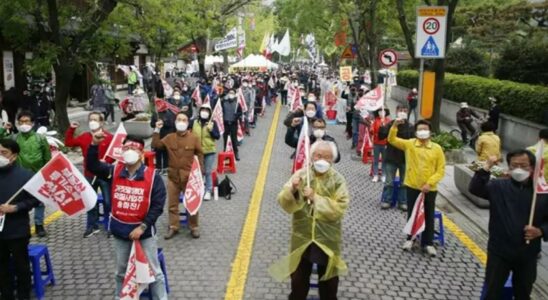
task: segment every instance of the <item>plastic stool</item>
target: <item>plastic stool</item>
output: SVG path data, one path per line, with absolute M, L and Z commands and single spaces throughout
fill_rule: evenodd
M 184 211 L 180 211 L 179 213 L 180 217 L 180 225 L 184 225 L 183 226 L 188 224 L 188 211 L 183 207 Z M 185 194 L 181 193 L 179 198 L 179 202 L 182 203 L 184 202 L 184 195 Z
M 311 289 L 319 289 L 319 277 L 317 268 L 317 264 L 313 264 L 312 271 L 312 275 L 316 275 L 318 276 L 317 281 L 313 280 L 311 275 L 310 285 L 309 285 Z M 319 298 L 316 298 L 312 296 L 310 296 L 306 299 L 311 300 L 319 300 Z
M 109 212 L 106 212 L 105 210 L 104 199 L 102 193 L 98 193 L 97 196 L 97 204 L 99 212 L 99 217 L 98 221 L 104 225 L 106 231 L 107 230 L 109 229 Z M 100 207 L 102 207 L 102 214 Z
M 155 168 L 155 152 L 153 151 L 145 151 L 144 154 L 144 161 L 147 167 Z
M 443 218 L 443 214 L 439 211 L 435 211 L 434 216 L 434 226 L 435 228 L 435 221 L 437 218 L 439 225 L 439 229 L 440 230 L 436 231 L 434 227 L 434 237 L 433 240 L 439 242 L 439 245 L 443 247 L 445 243 L 444 234 Z M 421 236 L 421 246 L 425 246 L 424 242 L 422 240 L 422 234 Z
M 236 173 L 236 169 L 235 156 L 233 152 L 220 152 L 218 155 L 217 164 L 218 162 L 217 171 L 218 174 L 222 174 L 226 172 L 229 173 Z
M 164 275 L 164 279 L 166 291 L 167 294 L 171 293 L 170 292 L 168 280 L 167 272 L 164 255 L 163 254 L 163 250 L 162 248 L 158 248 L 157 254 L 160 267 Z M 151 300 L 153 299 L 151 294 L 150 291 L 150 284 L 148 288 L 142 292 L 141 297 L 147 297 Z
M 30 244 L 28 247 L 29 257 L 31 264 L 33 283 L 34 290 L 37 298 L 40 299 L 44 299 L 45 293 L 45 286 L 49 284 L 55 285 L 55 280 L 51 262 L 48 249 L 46 245 L 38 244 Z M 41 268 L 40 261 L 43 256 L 45 260 L 46 271 L 42 271 Z
M 513 294 L 512 277 L 512 273 L 510 273 L 504 286 L 502 295 L 501 300 L 513 300 Z M 482 289 L 480 300 L 484 300 L 486 291 L 485 283 L 484 282 Z

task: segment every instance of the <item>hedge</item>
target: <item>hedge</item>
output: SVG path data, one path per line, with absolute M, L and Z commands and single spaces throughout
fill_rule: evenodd
M 548 121 L 544 119 L 548 110 L 548 87 L 513 82 L 470 75 L 461 75 L 446 73 L 444 84 L 444 94 L 443 98 L 456 102 L 467 102 L 472 106 L 487 109 L 489 108 L 489 102 L 488 97 L 493 96 L 498 99 L 501 112 L 513 116 L 530 121 L 542 124 L 546 124 Z M 398 73 L 397 79 L 400 86 L 411 88 L 418 86 L 418 72 L 414 70 L 405 70 Z

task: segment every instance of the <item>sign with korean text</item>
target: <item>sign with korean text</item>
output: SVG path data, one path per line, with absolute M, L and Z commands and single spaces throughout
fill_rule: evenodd
M 350 66 L 341 66 L 340 69 L 340 80 L 344 82 L 352 81 L 352 67 Z
M 186 187 L 184 195 L 184 205 L 190 215 L 195 215 L 198 211 L 202 203 L 202 201 L 205 191 L 205 186 L 202 172 L 200 167 L 200 163 L 197 156 L 194 156 L 194 159 L 191 170 Z
M 437 59 L 445 57 L 446 35 L 446 30 L 448 7 L 444 6 L 418 6 L 417 11 L 415 55 L 416 58 L 426 58 Z

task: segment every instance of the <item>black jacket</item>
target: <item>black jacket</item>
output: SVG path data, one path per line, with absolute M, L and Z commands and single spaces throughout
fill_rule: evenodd
M 469 191 L 475 195 L 490 201 L 489 237 L 488 246 L 488 252 L 495 254 L 507 259 L 536 259 L 537 255 L 541 249 L 541 239 L 539 238 L 531 241 L 530 244 L 526 244 L 524 237 L 524 228 L 528 223 L 533 194 L 533 187 L 530 179 L 527 183 L 520 183 L 508 178 L 502 179 L 490 180 L 490 173 L 482 169 L 476 172 L 469 186 Z M 537 197 L 533 226 L 540 228 L 543 232 L 543 239 L 548 242 L 548 195 L 539 194 Z
M 30 237 L 29 211 L 40 203 L 37 200 L 24 190 L 10 203 L 17 206 L 17 212 L 8 214 L 6 216 L 3 230 L 0 234 L 0 240 L 26 238 Z M 17 165 L 11 165 L 5 168 L 0 168 L 0 204 L 4 204 L 24 185 L 32 178 L 33 174 L 32 172 Z
M 386 157 L 385 161 L 389 163 L 398 164 L 405 164 L 405 155 L 403 151 L 393 146 L 389 143 L 387 143 L 386 153 Z M 414 126 L 407 122 L 406 123 L 398 125 L 398 130 L 397 137 L 404 139 L 410 139 L 414 137 L 415 133 Z M 387 139 L 388 135 L 390 129 L 393 124 L 394 120 L 379 129 L 379 139 Z

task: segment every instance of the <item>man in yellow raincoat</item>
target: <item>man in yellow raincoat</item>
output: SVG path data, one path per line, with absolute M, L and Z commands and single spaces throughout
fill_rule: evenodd
M 313 268 L 313 263 L 317 265 L 318 274 L 320 278 L 319 287 L 320 299 L 337 299 L 338 277 L 346 273 L 347 267 L 341 256 L 342 219 L 349 203 L 349 194 L 346 181 L 342 175 L 332 168 L 333 161 L 337 153 L 336 147 L 332 142 L 324 141 L 314 143 L 310 152 L 312 164 L 309 169 L 303 168 L 295 173 L 284 186 L 278 197 L 278 201 L 283 209 L 292 215 L 291 253 L 270 267 L 269 272 L 275 279 L 282 281 L 291 275 L 291 291 L 289 300 L 306 299 L 309 289 L 310 276 Z M 307 173 L 310 177 L 310 187 L 307 183 Z

